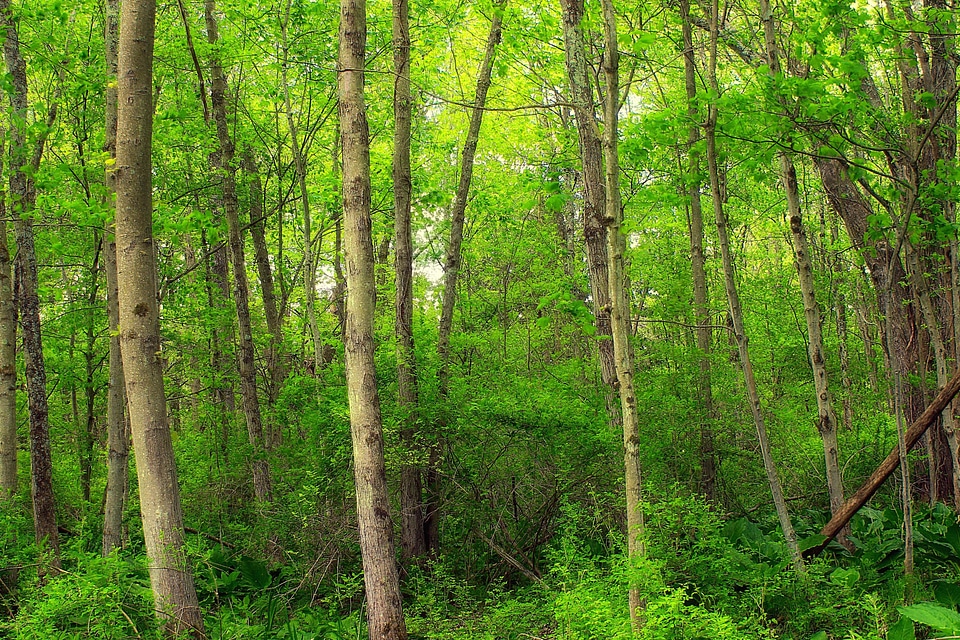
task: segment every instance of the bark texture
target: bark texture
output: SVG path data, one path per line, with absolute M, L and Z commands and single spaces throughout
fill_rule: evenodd
M 394 90 L 394 145 L 393 158 L 395 270 L 396 285 L 395 304 L 396 312 L 395 325 L 397 356 L 398 402 L 402 412 L 404 424 L 401 430 L 401 438 L 404 449 L 404 462 L 401 468 L 401 553 L 405 561 L 422 556 L 425 552 L 422 483 L 422 465 L 417 462 L 420 448 L 417 437 L 417 407 L 418 395 L 413 330 L 413 250 L 411 226 L 411 201 L 412 187 L 411 164 L 411 138 L 412 104 L 410 85 L 410 57 L 409 8 L 407 0 L 393 0 Z
M 120 348 L 116 244 L 113 215 L 109 215 L 103 238 L 109 336 L 109 378 L 107 394 L 107 431 L 108 463 L 106 493 L 104 501 L 104 520 L 102 550 L 105 556 L 121 546 L 123 541 L 122 524 L 123 510 L 128 491 L 129 449 L 129 437 L 126 409 L 125 385 Z M 105 139 L 104 150 L 112 159 L 116 159 L 117 113 L 117 59 L 119 16 L 119 0 L 107 0 L 106 5 L 104 38 L 105 44 L 107 86 L 105 92 Z M 115 171 L 112 165 L 105 171 L 105 184 L 108 192 L 106 207 L 113 214 L 115 187 Z
M 7 241 L 6 212 L 5 200 L 0 195 L 0 503 L 16 494 L 18 486 L 17 426 L 16 411 L 16 311 L 13 295 L 11 259 Z
M 357 509 L 367 602 L 367 613 L 370 637 L 380 640 L 407 640 L 399 585 L 399 575 L 394 553 L 393 527 L 387 490 L 381 413 L 375 373 L 373 330 L 375 303 L 375 287 L 370 192 L 369 134 L 364 101 L 364 73 L 366 34 L 366 6 L 364 0 L 341 0 L 338 71 L 339 114 L 342 133 L 343 163 L 343 200 L 345 231 L 347 301 L 345 350 L 347 386 L 353 443 Z
M 701 408 L 699 417 L 700 428 L 701 490 L 708 501 L 716 500 L 716 463 L 712 422 L 715 418 L 711 374 L 712 334 L 706 272 L 706 260 L 703 247 L 704 237 L 704 224 L 701 199 L 700 156 L 697 146 L 700 139 L 699 113 L 696 105 L 697 95 L 696 65 L 694 52 L 689 0 L 681 0 L 682 34 L 684 46 L 685 88 L 688 102 L 688 115 L 690 122 L 688 145 L 687 193 L 689 200 L 689 228 L 697 346 L 699 353 L 699 372 L 698 389 Z
M 229 253 L 233 272 L 233 290 L 239 329 L 239 369 L 242 405 L 249 441 L 253 451 L 252 472 L 254 490 L 257 500 L 268 502 L 271 498 L 271 480 L 269 464 L 266 458 L 266 445 L 257 387 L 254 346 L 249 306 L 249 286 L 247 278 L 243 239 L 240 227 L 236 189 L 234 159 L 235 147 L 229 131 L 226 101 L 227 82 L 219 56 L 214 53 L 211 57 L 211 102 L 220 150 L 219 164 L 222 180 L 222 189 L 224 212 L 227 224 Z M 218 39 L 217 21 L 215 15 L 215 0 L 205 0 L 205 13 L 208 41 L 215 49 Z
M 610 315 L 609 269 L 602 152 L 602 145 L 596 122 L 591 71 L 588 64 L 582 23 L 584 12 L 584 0 L 561 0 L 566 68 L 574 114 L 577 124 L 582 163 L 584 194 L 584 234 L 590 283 L 598 340 L 602 379 L 606 389 L 606 404 L 613 426 L 619 424 L 619 412 L 616 401 L 617 379 Z
M 726 215 L 723 207 L 724 195 L 721 187 L 716 145 L 717 106 L 712 103 L 708 109 L 708 116 L 704 130 L 706 141 L 707 160 L 716 225 L 721 250 L 725 288 L 731 320 L 746 388 L 747 397 L 757 434 L 763 463 L 774 504 L 786 543 L 797 570 L 802 570 L 803 562 L 798 547 L 796 534 L 790 519 L 765 426 L 765 421 L 749 352 L 748 341 L 743 322 L 743 313 L 736 284 L 734 261 L 728 232 Z M 719 94 L 716 73 L 719 9 L 717 0 L 713 0 L 711 11 L 710 46 L 708 77 L 714 94 Z
M 117 161 L 116 166 L 116 219 L 121 347 L 139 483 L 143 528 L 156 611 L 170 635 L 187 634 L 200 639 L 205 635 L 190 567 L 183 548 L 183 521 L 163 384 L 154 244 L 152 234 L 152 182 L 151 177 L 152 107 L 152 63 L 156 8 L 153 0 L 125 0 L 122 8 L 119 44 Z
M 19 309 L 23 334 L 25 370 L 30 423 L 31 484 L 36 540 L 48 554 L 41 562 L 40 571 L 59 568 L 59 542 L 52 483 L 52 466 L 46 390 L 46 375 L 42 347 L 38 285 L 38 269 L 35 248 L 32 216 L 36 197 L 31 168 L 35 169 L 42 157 L 43 137 L 38 141 L 32 159 L 28 152 L 26 134 L 27 129 L 28 99 L 26 65 L 19 46 L 18 26 L 12 12 L 9 0 L 0 0 L 0 18 L 5 29 L 4 58 L 12 84 L 10 95 L 11 110 L 10 147 L 9 206 L 13 218 L 17 243 L 17 271 L 19 275 Z
M 636 396 L 634 388 L 634 359 L 631 341 L 631 310 L 628 279 L 624 269 L 626 240 L 622 230 L 622 206 L 619 182 L 618 126 L 619 100 L 619 56 L 615 13 L 612 0 L 602 0 L 604 20 L 604 46 L 603 69 L 605 81 L 604 108 L 605 217 L 608 226 L 609 290 L 611 298 L 611 323 L 623 429 L 628 556 L 633 563 L 645 558 L 645 536 L 642 504 L 642 473 L 640 457 L 640 435 Z M 628 595 L 630 614 L 634 629 L 639 630 L 642 624 L 642 611 L 644 607 L 638 586 L 632 584 Z

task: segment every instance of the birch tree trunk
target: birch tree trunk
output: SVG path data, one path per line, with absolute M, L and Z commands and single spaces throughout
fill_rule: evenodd
M 370 637 L 380 640 L 407 640 L 399 585 L 399 575 L 394 553 L 393 527 L 387 490 L 381 413 L 375 373 L 373 332 L 375 305 L 375 287 L 370 192 L 369 134 L 364 99 L 364 72 L 367 25 L 365 0 L 341 0 L 338 71 L 339 117 L 342 130 L 343 165 L 343 201 L 345 228 L 347 295 L 345 362 L 352 435 L 358 520 L 367 600 L 367 613 Z
M 42 347 L 38 286 L 38 270 L 35 250 L 32 218 L 36 195 L 31 175 L 42 157 L 43 137 L 38 143 L 33 160 L 29 157 L 26 138 L 28 107 L 26 64 L 19 47 L 18 26 L 8 0 L 0 0 L 0 14 L 7 34 L 4 43 L 4 59 L 13 86 L 9 94 L 11 107 L 9 195 L 17 242 L 17 259 L 20 282 L 20 315 L 23 334 L 25 369 L 30 421 L 31 484 L 36 540 L 48 555 L 41 561 L 40 572 L 59 569 L 59 542 L 52 483 L 52 466 L 46 390 L 46 375 Z
M 116 220 L 121 348 L 139 483 L 142 521 L 156 611 L 170 635 L 189 634 L 196 638 L 204 638 L 203 621 L 198 604 L 192 574 L 183 547 L 183 521 L 170 431 L 168 424 L 161 363 L 155 253 L 152 232 L 152 65 L 156 6 L 153 0 L 124 0 L 121 17 L 123 27 L 119 35 L 118 112 L 116 180 Z
M 253 450 L 252 473 L 254 489 L 257 500 L 267 501 L 271 500 L 271 481 L 269 464 L 266 458 L 266 445 L 263 432 L 263 424 L 257 389 L 254 346 L 249 306 L 249 286 L 247 278 L 243 239 L 240 228 L 235 179 L 235 168 L 233 163 L 235 147 L 230 135 L 227 118 L 226 101 L 227 82 L 218 53 L 211 54 L 211 103 L 220 149 L 219 165 L 221 172 L 224 211 L 228 229 L 228 243 L 234 282 L 233 290 L 240 336 L 239 347 L 239 369 L 242 405 L 247 427 L 248 439 Z M 205 0 L 205 13 L 208 41 L 216 50 L 218 32 L 215 14 L 215 0 Z

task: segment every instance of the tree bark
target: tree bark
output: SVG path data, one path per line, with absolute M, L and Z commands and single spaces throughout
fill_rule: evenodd
M 699 113 L 696 104 L 697 94 L 696 71 L 689 0 L 681 0 L 680 4 L 684 50 L 685 85 L 690 123 L 688 138 L 688 154 L 687 193 L 689 200 L 689 225 L 696 334 L 699 363 L 698 391 L 701 408 L 699 413 L 700 429 L 701 489 L 706 499 L 711 502 L 716 499 L 716 464 L 712 423 L 715 418 L 711 377 L 711 361 L 712 335 L 706 273 L 706 261 L 703 247 L 704 235 L 704 224 L 702 210 L 700 170 L 700 153 L 697 147 L 700 137 Z
M 410 85 L 410 54 L 411 46 L 407 0 L 393 0 L 394 89 L 394 144 L 393 159 L 395 262 L 396 291 L 395 296 L 395 326 L 397 355 L 398 403 L 404 423 L 401 429 L 401 439 L 404 450 L 404 462 L 401 468 L 401 552 L 403 560 L 408 562 L 423 555 L 426 551 L 424 535 L 422 483 L 422 466 L 419 462 L 420 447 L 417 440 L 417 408 L 418 396 L 413 329 L 413 252 L 411 222 L 412 177 L 411 172 L 411 136 L 412 104 Z
M 107 432 L 108 462 L 106 493 L 104 501 L 104 519 L 102 549 L 104 557 L 123 544 L 122 524 L 123 510 L 128 491 L 129 453 L 129 435 L 126 417 L 126 403 L 125 386 L 120 349 L 116 241 L 114 233 L 114 208 L 117 123 L 117 60 L 119 13 L 119 0 L 107 0 L 106 5 L 104 34 L 107 84 L 105 91 L 105 137 L 104 150 L 115 163 L 105 171 L 105 185 L 107 189 L 106 207 L 109 213 L 103 238 L 109 337 L 109 374 L 107 398 Z
M 279 396 L 281 386 L 286 375 L 286 368 L 283 363 L 283 319 L 279 311 L 275 290 L 274 278 L 265 236 L 265 224 L 263 208 L 263 187 L 257 163 L 253 153 L 248 150 L 243 154 L 242 164 L 248 178 L 249 192 L 250 234 L 253 244 L 259 282 L 269 336 L 269 346 L 265 356 L 269 377 L 267 388 L 267 401 L 272 406 Z M 280 444 L 280 429 L 275 429 L 268 441 L 274 446 Z
M 380 640 L 406 640 L 407 634 L 402 609 L 398 570 L 394 553 L 393 527 L 387 490 L 381 413 L 375 371 L 373 330 L 375 306 L 375 285 L 370 204 L 370 175 L 369 134 L 364 101 L 364 72 L 367 25 L 365 0 L 341 0 L 338 71 L 339 118 L 342 130 L 343 165 L 343 201 L 345 228 L 347 295 L 346 336 L 346 373 L 353 445 L 357 509 L 367 602 L 367 613 L 370 637 Z
M 803 571 L 803 562 L 782 490 L 776 465 L 773 458 L 748 347 L 748 340 L 744 327 L 742 309 L 736 285 L 734 261 L 727 230 L 727 221 L 723 206 L 723 195 L 720 183 L 716 146 L 717 107 L 714 103 L 709 106 L 705 132 L 708 168 L 716 223 L 721 250 L 726 293 L 744 379 L 748 400 L 756 429 L 762 457 L 774 504 L 789 552 L 798 571 Z M 711 18 L 709 67 L 708 74 L 711 87 L 715 95 L 719 95 L 716 73 L 719 9 L 717 0 L 713 0 Z
M 153 0 L 125 0 L 121 11 L 122 30 L 119 37 L 118 112 L 116 180 L 116 220 L 121 348 L 139 483 L 144 535 L 156 611 L 170 635 L 187 633 L 198 639 L 204 637 L 203 624 L 189 563 L 183 548 L 183 522 L 171 436 L 168 423 L 161 365 L 155 254 L 152 230 L 152 64 L 156 8 Z
M 607 228 L 609 271 L 608 289 L 611 297 L 611 324 L 623 429 L 628 557 L 633 564 L 645 559 L 645 526 L 642 508 L 642 471 L 639 451 L 641 443 L 634 380 L 634 359 L 631 341 L 631 310 L 628 281 L 624 266 L 626 239 L 622 231 L 622 205 L 619 181 L 620 177 L 618 148 L 619 78 L 619 55 L 615 12 L 612 0 L 602 0 L 604 22 L 604 43 L 603 70 L 605 79 L 603 144 L 605 167 L 605 217 Z M 630 615 L 634 629 L 639 631 L 643 617 L 641 612 L 644 607 L 638 585 L 631 585 L 628 595 Z
M 501 39 L 503 12 L 506 0 L 496 0 L 483 59 L 478 76 L 474 101 L 470 116 L 468 131 L 461 154 L 460 177 L 451 212 L 451 231 L 445 254 L 443 288 L 437 347 L 440 362 L 438 374 L 439 391 L 442 398 L 446 399 L 449 387 L 450 369 L 450 342 L 461 259 L 461 252 L 465 214 L 472 178 L 475 158 L 487 95 L 490 85 L 497 47 Z M 440 462 L 440 443 L 435 441 L 429 455 L 427 477 L 427 503 L 424 508 L 425 517 L 426 543 L 429 551 L 436 553 L 439 540 L 439 504 L 441 492 L 440 475 L 437 466 Z
M 301 195 L 301 206 L 303 217 L 304 266 L 305 306 L 309 330 L 314 350 L 314 371 L 319 372 L 323 366 L 323 343 L 316 314 L 316 276 L 313 243 L 312 221 L 309 194 L 306 183 L 307 169 L 300 144 L 296 124 L 293 113 L 287 74 L 288 60 L 288 44 L 287 30 L 290 17 L 291 0 L 288 0 L 285 17 L 281 24 L 283 55 L 281 66 L 281 81 L 283 86 L 284 100 L 295 170 Z
M 941 329 L 934 304 L 928 292 L 928 286 L 923 281 L 924 276 L 916 250 L 909 243 L 905 243 L 906 261 L 914 283 L 914 288 L 918 293 L 918 300 L 933 350 L 938 390 L 943 388 L 949 380 L 951 355 L 942 337 Z M 947 440 L 952 466 L 952 491 L 954 508 L 960 512 L 960 460 L 958 460 L 958 437 L 956 420 L 952 408 L 948 406 L 941 414 L 941 424 Z M 931 497 L 935 497 L 937 493 L 934 488 L 935 481 L 931 487 Z M 935 460 L 931 457 L 930 464 L 934 465 Z
M 211 103 L 220 149 L 219 166 L 221 174 L 224 211 L 228 230 L 228 241 L 234 284 L 233 290 L 240 336 L 239 347 L 239 367 L 242 405 L 246 422 L 249 442 L 253 450 L 252 475 L 255 495 L 258 501 L 271 501 L 271 481 L 269 464 L 266 458 L 266 446 L 256 380 L 255 355 L 249 306 L 249 286 L 247 278 L 243 239 L 240 228 L 235 179 L 235 168 L 233 163 L 235 147 L 230 135 L 227 117 L 226 102 L 227 83 L 218 53 L 211 54 Z M 208 41 L 216 52 L 218 32 L 215 14 L 215 0 L 205 0 L 205 15 Z
M 607 231 L 605 217 L 605 202 L 602 151 L 602 146 L 596 122 L 591 74 L 587 60 L 582 22 L 584 10 L 583 0 L 561 0 L 566 68 L 574 114 L 577 124 L 583 169 L 584 201 L 584 234 L 590 283 L 597 334 L 602 377 L 608 414 L 612 425 L 616 426 L 621 422 L 616 401 L 617 389 L 617 377 L 610 316 L 609 270 Z
M 16 311 L 13 295 L 11 260 L 8 244 L 6 221 L 7 213 L 5 197 L 0 193 L 0 504 L 17 494 L 18 484 L 17 423 L 16 408 Z M 2 147 L 0 147 L 0 164 L 3 154 Z
M 42 156 L 43 140 L 42 136 L 32 159 L 27 154 L 27 85 L 26 64 L 19 47 L 18 25 L 8 0 L 0 0 L 0 12 L 6 31 L 4 54 L 7 69 L 12 81 L 10 96 L 11 110 L 9 195 L 17 242 L 17 256 L 20 291 L 20 310 L 30 421 L 30 438 L 32 495 L 37 543 L 50 554 L 41 563 L 41 573 L 48 569 L 59 570 L 59 542 L 52 483 L 52 466 L 46 390 L 46 375 L 42 347 L 38 285 L 38 270 L 35 250 L 32 215 L 36 197 L 31 168 L 35 170 Z

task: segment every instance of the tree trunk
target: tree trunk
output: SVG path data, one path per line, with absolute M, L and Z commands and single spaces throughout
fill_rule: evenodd
M 280 388 L 286 375 L 286 369 L 283 363 L 283 319 L 280 314 L 275 292 L 274 279 L 265 236 L 265 224 L 263 208 L 263 187 L 254 154 L 248 150 L 243 155 L 243 167 L 248 176 L 249 188 L 250 235 L 253 242 L 258 275 L 268 331 L 270 332 L 269 343 L 265 356 L 269 377 L 267 388 L 267 398 L 269 405 L 273 405 L 279 397 Z M 280 429 L 274 429 L 268 440 L 273 446 L 279 445 Z
M 442 394 L 446 394 L 449 382 L 450 341 L 453 315 L 456 297 L 456 287 L 459 273 L 465 214 L 473 172 L 475 155 L 479 140 L 479 135 L 497 47 L 501 38 L 504 0 L 498 0 L 494 10 L 482 64 L 478 77 L 473 107 L 471 111 L 468 133 L 463 146 L 460 169 L 460 179 L 451 210 L 451 230 L 444 263 L 444 284 L 438 340 L 438 351 L 440 358 L 440 372 L 439 376 Z
M 634 359 L 631 341 L 631 312 L 628 279 L 624 268 L 626 239 L 622 231 L 622 206 L 619 182 L 618 128 L 619 98 L 619 56 L 615 13 L 612 0 L 602 0 L 604 20 L 604 47 L 603 68 L 605 80 L 603 145 L 605 164 L 605 218 L 608 225 L 609 291 L 611 298 L 611 323 L 623 428 L 628 555 L 631 563 L 637 563 L 646 557 L 644 521 L 642 509 L 642 474 L 640 458 L 640 436 L 636 397 L 634 389 Z M 637 585 L 632 585 L 628 595 L 630 615 L 634 629 L 639 631 L 642 624 L 642 610 L 645 606 Z
M 823 444 L 829 501 L 832 515 L 843 505 L 843 489 L 838 456 L 837 422 L 829 389 L 823 344 L 820 311 L 815 294 L 812 262 L 803 221 L 795 166 L 789 153 L 779 152 L 780 179 L 786 195 L 789 220 L 804 309 L 804 315 L 807 331 L 808 353 L 813 375 L 819 416 L 817 426 Z M 763 23 L 765 46 L 770 77 L 774 79 L 780 71 L 779 54 L 772 11 L 768 0 L 760 0 L 760 15 Z M 845 543 L 845 536 L 841 532 L 841 542 Z
M 904 247 L 907 253 L 906 259 L 914 284 L 914 288 L 918 293 L 918 301 L 934 353 L 938 391 L 944 387 L 949 380 L 949 365 L 950 355 L 943 339 L 934 304 L 929 295 L 927 285 L 923 281 L 924 276 L 916 250 L 907 242 Z M 952 407 L 947 406 L 941 414 L 941 424 L 947 440 L 952 466 L 951 480 L 954 508 L 960 512 L 960 461 L 958 457 L 958 441 L 957 426 Z M 933 482 L 931 488 L 931 498 L 935 497 L 937 493 Z M 935 464 L 935 459 L 931 457 L 930 462 L 932 468 Z
M 223 409 L 215 412 L 220 430 L 220 447 L 226 463 L 229 457 L 229 440 L 233 426 L 236 409 L 233 375 L 235 368 L 235 359 L 233 351 L 234 326 L 226 309 L 229 302 L 229 269 L 226 245 L 220 244 L 210 251 L 207 285 L 210 308 L 215 311 L 213 328 L 211 334 L 211 357 L 213 373 L 212 394 L 214 405 Z
M 116 219 L 121 347 L 139 483 L 144 535 L 156 611 L 170 635 L 187 633 L 197 638 L 204 637 L 203 623 L 188 562 L 183 547 L 183 522 L 171 436 L 167 419 L 160 351 L 155 251 L 152 232 L 152 68 L 155 14 L 154 0 L 124 0 L 121 17 L 123 28 L 119 35 L 118 114 L 116 180 Z
M 8 243 L 6 221 L 7 214 L 5 197 L 0 193 L 0 504 L 16 494 L 18 485 L 17 427 L 16 404 L 16 311 L 13 295 L 11 261 Z M 3 151 L 0 146 L 0 166 L 2 166 Z
M 370 175 L 369 134 L 364 101 L 364 69 L 367 26 L 365 0 L 341 0 L 338 71 L 339 116 L 342 130 L 343 165 L 343 200 L 345 231 L 347 288 L 346 373 L 353 445 L 357 509 L 367 602 L 367 613 L 370 637 L 380 640 L 407 640 L 394 550 L 393 529 L 387 492 L 382 423 L 375 371 L 373 330 L 375 306 L 375 285 L 370 204 Z
M 774 504 L 787 546 L 797 570 L 803 571 L 803 562 L 798 547 L 796 535 L 790 519 L 766 430 L 764 418 L 748 348 L 748 339 L 744 330 L 743 314 L 736 285 L 734 262 L 728 234 L 718 167 L 715 130 L 717 121 L 717 108 L 715 103 L 709 106 L 705 132 L 708 167 L 715 218 L 721 250 L 726 293 L 746 388 L 747 396 L 756 429 L 762 457 Z M 709 75 L 710 86 L 716 96 L 720 93 L 716 77 L 716 62 L 718 31 L 718 0 L 713 0 L 711 20 Z
M 52 483 L 52 466 L 46 390 L 46 375 L 42 347 L 38 286 L 38 270 L 35 250 L 32 215 L 36 196 L 32 176 L 36 168 L 28 157 L 27 142 L 27 85 L 26 64 L 19 47 L 18 28 L 8 0 L 0 0 L 0 11 L 6 31 L 4 58 L 12 83 L 10 95 L 11 110 L 9 194 L 10 206 L 16 233 L 20 294 L 19 298 L 30 422 L 31 479 L 36 541 L 50 555 L 41 562 L 40 571 L 60 569 L 59 542 Z M 42 156 L 42 137 L 34 156 L 37 166 Z
M 323 366 L 323 345 L 316 313 L 316 261 L 314 257 L 312 223 L 309 194 L 306 181 L 307 169 L 300 144 L 291 101 L 287 70 L 289 44 L 287 34 L 292 0 L 288 0 L 284 19 L 281 24 L 282 44 L 281 78 L 288 129 L 291 140 L 291 147 L 296 175 L 301 197 L 301 208 L 303 216 L 303 241 L 304 245 L 303 260 L 305 296 L 305 307 L 309 330 L 314 352 L 314 371 L 319 372 Z
M 842 285 L 837 279 L 842 272 L 840 253 L 837 248 L 839 241 L 839 232 L 837 220 L 837 216 L 831 214 L 830 233 L 832 245 L 828 253 L 830 268 L 833 274 L 833 286 L 834 302 L 838 340 L 838 352 L 841 370 L 841 383 L 844 390 L 843 403 L 843 424 L 845 429 L 853 430 L 852 383 L 850 372 L 848 341 L 847 302 Z
M 584 234 L 594 315 L 596 324 L 602 377 L 605 388 L 606 407 L 612 425 L 616 426 L 620 423 L 619 409 L 616 402 L 617 377 L 610 316 L 611 303 L 609 290 L 607 226 L 605 219 L 605 204 L 602 147 L 596 124 L 591 74 L 587 61 L 582 22 L 584 9 L 582 0 L 561 0 L 566 68 L 575 117 L 577 124 L 583 168 L 584 200 Z
M 703 246 L 704 226 L 702 211 L 700 171 L 700 156 L 697 146 L 700 136 L 699 114 L 696 104 L 697 94 L 696 69 L 689 9 L 689 0 L 680 0 L 684 49 L 685 85 L 690 123 L 688 138 L 689 153 L 687 174 L 689 205 L 689 226 L 697 345 L 699 361 L 699 375 L 698 386 L 700 405 L 700 433 L 701 489 L 706 499 L 711 502 L 716 499 L 716 467 L 712 423 L 715 418 L 711 377 L 711 362 L 712 330 L 710 326 L 710 311 L 705 267 L 706 263 Z
M 413 253 L 411 223 L 411 204 L 412 184 L 410 151 L 411 137 L 412 101 L 410 87 L 410 38 L 407 0 L 393 0 L 394 90 L 394 140 L 393 163 L 396 291 L 395 298 L 396 315 L 395 328 L 397 347 L 398 402 L 404 424 L 400 431 L 404 452 L 404 462 L 401 468 L 401 551 L 403 559 L 408 562 L 423 555 L 425 551 L 423 514 L 422 475 L 416 429 L 418 395 L 413 330 Z
M 120 349 L 116 242 L 114 234 L 114 216 L 115 172 L 111 166 L 105 171 L 106 203 L 108 218 L 103 235 L 109 338 L 109 347 L 107 405 L 107 433 L 108 463 L 106 492 L 104 503 L 104 520 L 102 549 L 104 557 L 123 545 L 122 523 L 123 510 L 128 490 L 129 435 L 127 426 L 125 386 Z M 116 160 L 117 114 L 117 60 L 119 9 L 119 0 L 107 0 L 106 5 L 104 34 L 107 84 L 105 91 L 105 135 L 104 150 L 112 160 Z
M 444 262 L 444 279 L 437 347 L 440 362 L 438 376 L 440 396 L 445 400 L 449 389 L 450 365 L 450 343 L 460 266 L 465 213 L 472 179 L 475 158 L 487 95 L 490 85 L 497 46 L 501 39 L 503 11 L 506 0 L 496 0 L 483 59 L 478 76 L 473 106 L 471 111 L 469 125 L 461 156 L 460 177 L 451 212 L 451 229 Z M 439 538 L 439 504 L 441 492 L 440 474 L 436 466 L 440 464 L 440 442 L 434 442 L 429 456 L 427 476 L 427 503 L 424 508 L 427 549 L 436 554 Z
M 256 381 L 255 355 L 249 306 L 249 287 L 247 278 L 243 239 L 240 228 L 233 161 L 235 148 L 229 132 L 226 108 L 227 83 L 218 55 L 212 54 L 211 59 L 211 103 L 220 149 L 219 165 L 221 172 L 224 210 L 228 229 L 228 242 L 234 281 L 233 289 L 240 335 L 239 348 L 239 367 L 242 405 L 246 422 L 249 441 L 253 451 L 252 474 L 255 495 L 258 501 L 269 501 L 271 497 L 271 481 L 269 464 L 266 458 L 266 446 Z M 205 14 L 208 40 L 215 52 L 218 39 L 217 23 L 215 16 L 215 0 L 205 0 Z

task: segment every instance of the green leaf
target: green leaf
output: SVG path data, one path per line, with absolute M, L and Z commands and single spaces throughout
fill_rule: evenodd
M 824 631 L 820 631 L 811 636 L 810 640 L 828 640 L 828 636 L 826 632 Z
M 645 51 L 656 43 L 657 37 L 655 34 L 647 32 L 641 32 L 633 42 L 633 53 L 638 56 L 642 55 Z
M 945 582 L 936 585 L 934 589 L 935 599 L 942 605 L 956 609 L 960 602 L 960 585 Z
M 936 108 L 937 104 L 936 97 L 932 93 L 928 92 L 923 92 L 918 95 L 917 102 L 922 106 L 928 109 L 932 109 Z
M 264 563 L 243 555 L 239 563 L 239 569 L 244 579 L 253 587 L 259 589 L 265 589 L 270 586 L 272 579 Z
M 916 640 L 915 628 L 913 623 L 908 617 L 901 617 L 901 619 L 896 623 L 889 627 L 887 636 L 887 640 Z
M 915 622 L 927 625 L 940 632 L 950 635 L 960 635 L 960 613 L 936 604 L 927 602 L 899 608 L 900 613 Z

